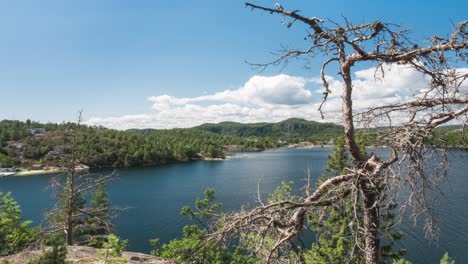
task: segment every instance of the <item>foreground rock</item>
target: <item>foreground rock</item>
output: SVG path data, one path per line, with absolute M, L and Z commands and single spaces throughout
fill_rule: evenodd
M 89 264 L 93 263 L 100 264 L 105 262 L 96 258 L 96 249 L 91 247 L 79 246 L 67 246 L 67 261 L 74 263 L 85 263 Z M 149 264 L 176 264 L 171 261 L 165 260 L 161 258 L 141 253 L 129 252 L 124 252 L 122 256 L 127 259 L 127 263 L 136 264 L 142 263 Z M 27 251 L 13 255 L 7 256 L 0 259 L 0 263 L 5 264 L 21 264 L 28 263 L 29 260 L 33 260 L 38 258 L 45 252 L 42 250 L 35 250 L 31 251 Z M 46 250 L 50 250 L 50 248 L 46 248 Z

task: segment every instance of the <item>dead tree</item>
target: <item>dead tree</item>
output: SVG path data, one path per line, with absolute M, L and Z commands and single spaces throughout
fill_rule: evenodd
M 51 224 L 51 228 L 47 233 L 52 233 L 63 232 L 64 237 L 67 245 L 72 245 L 76 243 L 76 233 L 80 230 L 82 236 L 87 236 L 86 232 L 91 228 L 86 220 L 91 218 L 95 221 L 99 221 L 100 225 L 110 232 L 113 226 L 110 220 L 113 213 L 108 211 L 112 208 L 93 208 L 86 205 L 86 195 L 95 190 L 98 186 L 114 179 L 115 172 L 104 176 L 98 177 L 89 173 L 80 162 L 79 140 L 78 142 L 81 119 L 81 110 L 78 115 L 78 121 L 65 131 L 65 142 L 67 154 L 64 154 L 64 163 L 65 175 L 60 175 L 52 178 L 51 183 L 53 194 L 57 200 L 53 208 L 48 214 L 49 221 Z M 84 244 L 89 241 L 79 241 Z
M 294 49 L 283 50 L 277 59 L 268 63 L 255 65 L 261 67 L 286 63 L 291 59 L 303 57 L 313 58 L 318 55 L 328 57 L 322 64 L 320 75 L 323 82 L 323 100 L 318 109 L 323 118 L 323 107 L 331 91 L 325 73 L 328 65 L 335 62 L 339 68 L 339 75 L 343 84 L 341 92 L 342 102 L 342 119 L 347 147 L 355 161 L 354 166 L 348 169 L 349 173 L 335 176 L 324 182 L 313 192 L 308 189 L 302 198 L 261 205 L 251 210 L 244 210 L 220 217 L 216 225 L 221 228 L 213 229 L 210 238 L 222 240 L 230 236 L 245 232 L 251 232 L 263 239 L 267 234 L 275 234 L 276 240 L 264 258 L 266 263 L 271 262 L 274 256 L 278 256 L 281 247 L 295 248 L 294 240 L 305 225 L 307 213 L 332 204 L 347 196 L 351 196 L 355 207 L 361 206 L 363 211 L 363 219 L 355 219 L 353 225 L 356 246 L 363 254 L 368 264 L 381 263 L 380 249 L 379 214 L 389 202 L 388 194 L 396 195 L 400 185 L 409 189 L 410 193 L 407 203 L 401 208 L 413 207 L 416 217 L 420 212 L 428 214 L 428 234 L 433 229 L 430 202 L 427 196 L 430 191 L 437 189 L 437 177 L 433 178 L 425 170 L 423 155 L 434 128 L 455 120 L 467 125 L 468 99 L 467 91 L 460 88 L 468 76 L 468 72 L 457 70 L 454 66 L 465 65 L 468 59 L 467 21 L 459 23 L 452 34 L 447 37 L 433 36 L 426 45 L 412 42 L 408 37 L 408 31 L 399 29 L 397 25 L 375 21 L 371 23 L 354 25 L 344 17 L 341 24 L 334 21 L 300 15 L 300 10 L 289 11 L 282 7 L 270 8 L 247 3 L 247 7 L 281 16 L 283 21 L 288 21 L 287 28 L 297 23 L 303 23 L 310 29 L 310 33 L 304 38 L 312 43 L 304 50 Z M 359 63 L 374 63 L 377 69 L 376 74 L 385 74 L 385 65 L 400 64 L 424 74 L 428 80 L 427 90 L 400 104 L 380 106 L 360 113 L 353 112 L 353 85 L 352 68 Z M 390 146 L 391 157 L 386 160 L 375 154 L 367 156 L 361 152 L 355 138 L 355 126 L 358 120 L 363 125 L 368 125 L 377 120 L 392 120 L 395 116 L 399 116 L 399 125 L 387 129 L 380 143 Z M 398 165 L 405 166 L 405 174 L 399 172 Z M 259 247 L 267 246 L 261 238 Z

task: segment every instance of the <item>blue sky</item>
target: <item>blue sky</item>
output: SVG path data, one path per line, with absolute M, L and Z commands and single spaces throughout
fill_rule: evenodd
M 286 68 L 270 68 L 263 72 L 253 69 L 244 61 L 265 62 L 274 58 L 271 52 L 279 49 L 281 44 L 291 47 L 304 47 L 308 44 L 303 39 L 306 30 L 300 26 L 289 29 L 282 25 L 280 17 L 244 8 L 244 1 L 231 0 L 189 1 L 138 1 L 130 0 L 30 1 L 0 1 L 0 119 L 11 119 L 59 122 L 73 120 L 77 110 L 84 109 L 85 120 L 121 129 L 132 127 L 155 127 L 160 128 L 195 125 L 202 122 L 230 120 L 247 122 L 256 121 L 274 121 L 293 115 L 304 103 L 295 101 L 298 97 L 309 98 L 311 103 L 320 98 L 317 89 L 321 86 L 311 79 L 317 77 L 321 60 L 313 61 L 306 70 L 301 63 L 291 64 Z M 326 1 L 280 1 L 286 9 L 301 9 L 304 15 L 341 20 L 342 14 L 354 22 L 378 20 L 397 23 L 411 29 L 414 39 L 426 38 L 434 34 L 445 34 L 451 31 L 451 23 L 467 19 L 468 1 L 345 1 L 330 0 Z M 184 115 L 188 113 L 197 113 L 214 110 L 219 115 L 208 115 L 196 120 L 195 114 L 188 123 Z M 255 1 L 254 3 L 273 7 L 274 1 Z M 289 102 L 273 105 L 285 95 Z M 284 94 L 291 89 L 298 92 L 290 97 Z M 302 116 L 314 120 L 317 115 Z M 241 100 L 226 98 L 247 97 Z M 273 106 L 277 111 L 271 112 Z

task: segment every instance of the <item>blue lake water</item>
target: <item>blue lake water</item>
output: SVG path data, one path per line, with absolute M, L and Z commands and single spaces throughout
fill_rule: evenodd
M 324 171 L 330 148 L 317 148 L 313 149 L 281 149 L 252 153 L 237 153 L 233 158 L 223 161 L 200 161 L 153 167 L 122 169 L 118 170 L 118 179 L 108 186 L 110 199 L 114 206 L 128 208 L 125 212 L 121 213 L 117 221 L 116 232 L 121 237 L 129 240 L 128 250 L 146 252 L 150 250 L 149 239 L 159 237 L 163 243 L 181 236 L 181 228 L 189 222 L 178 214 L 182 205 L 192 205 L 196 197 L 202 197 L 204 189 L 208 187 L 216 189 L 217 198 L 223 205 L 224 210 L 234 210 L 242 205 L 254 205 L 257 197 L 257 183 L 260 183 L 260 191 L 265 197 L 284 181 L 294 181 L 294 187 L 298 190 L 306 183 L 308 167 L 313 179 L 317 179 Z M 468 259 L 468 152 L 461 150 L 451 150 L 449 157 L 450 165 L 449 178 L 443 187 L 444 195 L 439 198 L 436 210 L 441 230 L 439 240 L 435 242 L 425 241 L 421 226 L 413 227 L 411 220 L 403 222 L 400 228 L 406 233 L 399 245 L 408 249 L 407 259 L 415 263 L 438 263 L 445 250 L 460 263 Z M 6 177 L 0 179 L 0 192 L 10 192 L 22 207 L 24 219 L 32 219 L 36 225 L 44 221 L 44 210 L 52 207 L 53 201 L 48 187 L 51 175 L 23 177 Z

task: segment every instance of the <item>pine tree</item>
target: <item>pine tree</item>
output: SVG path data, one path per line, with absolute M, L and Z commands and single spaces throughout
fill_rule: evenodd
M 58 177 L 52 178 L 52 184 L 56 196 L 58 200 L 51 212 L 49 214 L 49 219 L 53 230 L 55 234 L 59 233 L 63 234 L 66 245 L 85 244 L 89 242 L 90 238 L 89 234 L 90 230 L 94 231 L 94 227 L 87 221 L 90 219 L 97 219 L 107 226 L 111 226 L 107 219 L 101 218 L 103 212 L 109 209 L 99 210 L 86 205 L 86 195 L 93 190 L 102 185 L 113 178 L 113 174 L 106 175 L 98 178 L 87 173 L 76 170 L 81 164 L 80 159 L 82 156 L 78 142 L 80 129 L 81 113 L 79 113 L 78 124 L 72 124 L 70 130 L 65 134 L 69 135 L 63 139 L 69 146 L 69 155 L 64 156 L 65 162 L 64 166 L 67 170 L 66 177 Z M 100 201 L 104 201 L 103 196 L 101 191 Z
M 92 216 L 87 219 L 88 231 L 87 233 L 90 237 L 90 241 L 87 245 L 94 247 L 102 247 L 106 239 L 106 235 L 108 235 L 112 228 L 110 212 L 110 202 L 108 198 L 108 195 L 105 191 L 105 183 L 100 183 L 97 187 L 91 198 L 90 205 L 94 212 Z
M 348 196 L 340 202 L 326 208 L 319 214 L 311 214 L 312 229 L 317 235 L 316 242 L 312 245 L 312 249 L 306 255 L 308 260 L 314 263 L 358 263 L 362 262 L 362 256 L 353 253 L 353 245 L 352 230 L 349 226 L 353 219 L 354 215 L 354 209 Z M 346 150 L 344 138 L 338 138 L 332 154 L 328 156 L 328 162 L 325 169 L 328 175 L 339 175 L 345 172 L 345 168 L 350 166 L 351 160 Z M 323 175 L 319 180 L 319 184 L 329 178 Z
M 312 249 L 306 256 L 314 263 L 362 263 L 364 260 L 362 255 L 355 246 L 363 242 L 353 240 L 353 228 L 357 228 L 356 224 L 355 213 L 359 220 L 362 214 L 362 209 L 358 205 L 355 209 L 349 196 L 339 202 L 327 207 L 318 214 L 314 213 L 310 215 L 311 217 L 312 229 L 317 235 L 316 242 L 312 245 Z M 399 259 L 407 251 L 403 249 L 394 250 L 394 241 L 402 238 L 402 233 L 393 229 L 395 225 L 393 211 L 397 204 L 393 204 L 384 212 L 380 212 L 380 228 L 382 232 L 386 237 L 387 244 L 380 245 L 383 259 Z M 338 175 L 346 173 L 346 169 L 351 167 L 352 161 L 346 149 L 344 138 L 338 138 L 332 154 L 328 156 L 328 162 L 325 169 L 328 175 Z M 367 155 L 365 148 L 365 138 L 358 134 L 357 139 L 362 155 Z M 319 180 L 319 184 L 329 178 L 323 175 Z M 362 226 L 362 222 L 357 224 Z
M 43 264 L 67 264 L 66 260 L 67 250 L 66 246 L 62 245 L 61 246 L 59 242 L 54 242 L 53 246 L 51 251 L 47 251 L 42 255 L 38 261 L 38 263 Z
M 455 264 L 455 260 L 451 258 L 448 254 L 448 252 L 446 252 L 443 257 L 440 261 L 440 264 Z
M 27 247 L 36 237 L 37 232 L 29 227 L 31 221 L 22 222 L 21 215 L 21 209 L 17 202 L 12 198 L 10 193 L 4 194 L 0 191 L 0 256 L 3 256 L 15 253 Z

